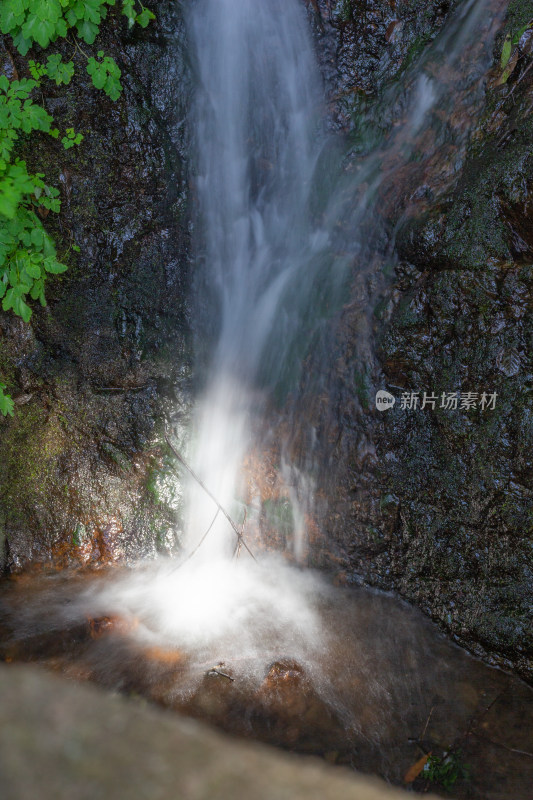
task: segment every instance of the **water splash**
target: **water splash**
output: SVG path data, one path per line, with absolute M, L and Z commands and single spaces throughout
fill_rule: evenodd
M 176 571 L 174 562 L 162 562 L 116 579 L 96 592 L 90 588 L 79 601 L 79 607 L 96 616 L 109 613 L 109 609 L 122 618 L 140 621 L 134 636 L 144 643 L 172 647 L 189 655 L 198 663 L 247 661 L 262 673 L 269 658 L 290 655 L 304 664 L 315 663 L 327 640 L 318 611 L 320 600 L 328 595 L 329 590 L 315 573 L 292 570 L 280 557 L 270 556 L 262 559 L 261 563 L 248 563 L 221 558 L 199 563 L 192 560 Z

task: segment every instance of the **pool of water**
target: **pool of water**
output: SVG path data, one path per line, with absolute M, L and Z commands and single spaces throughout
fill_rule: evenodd
M 90 681 L 108 689 L 143 697 L 172 710 L 206 720 L 228 732 L 303 753 L 311 753 L 402 784 L 411 766 L 431 752 L 435 781 L 429 782 L 427 769 L 407 785 L 419 790 L 444 791 L 443 763 L 447 757 L 452 775 L 449 795 L 490 800 L 529 797 L 533 774 L 533 690 L 517 678 L 484 664 L 446 639 L 426 617 L 396 597 L 364 588 L 334 587 L 322 577 L 267 558 L 254 565 L 244 562 L 232 566 L 194 565 L 189 573 L 168 562 L 88 574 L 64 573 L 29 575 L 4 580 L 0 585 L 0 659 L 12 662 L 36 662 L 71 679 Z

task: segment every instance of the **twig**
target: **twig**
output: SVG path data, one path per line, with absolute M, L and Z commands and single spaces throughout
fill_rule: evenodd
M 515 89 L 529 71 L 533 65 L 533 61 L 531 61 L 524 71 L 521 74 L 518 78 L 511 90 L 505 99 L 506 100 L 507 100 L 511 97 L 515 90 Z
M 238 538 L 249 554 L 255 561 L 255 557 L 246 543 L 241 532 L 233 520 L 210 491 L 187 463 L 171 442 L 168 435 L 165 432 L 165 440 L 174 455 L 215 504 L 219 510 L 225 517 L 231 526 Z
M 143 385 L 135 386 L 97 386 L 93 387 L 95 392 L 109 392 L 124 393 L 130 391 L 141 391 L 150 387 L 148 383 Z
M 230 681 L 235 683 L 235 679 L 228 674 L 223 672 L 216 668 L 211 668 L 208 674 L 215 674 L 228 679 Z
M 500 742 L 495 741 L 489 737 L 477 731 L 475 726 L 477 726 L 495 704 L 507 693 L 508 689 L 504 688 L 502 691 L 498 692 L 491 702 L 488 705 L 476 718 L 475 714 L 470 720 L 468 728 L 464 734 L 460 737 L 459 742 L 466 740 L 470 735 L 489 743 L 496 747 L 500 747 L 510 752 L 528 757 L 533 758 L 533 753 L 514 748 Z
M 71 43 L 69 39 L 66 40 L 71 44 L 74 45 L 75 49 L 77 49 L 88 61 L 89 57 L 80 46 L 76 39 L 74 39 Z
M 434 710 L 435 706 L 432 706 L 427 719 L 426 722 L 425 726 L 421 735 L 419 738 L 419 741 L 422 741 L 423 739 L 429 724 L 432 714 Z
M 499 691 L 486 707 L 476 715 L 475 713 L 470 719 L 468 727 L 466 731 L 459 741 L 465 740 L 470 735 L 475 732 L 475 728 L 479 725 L 481 721 L 488 713 L 495 704 L 507 693 L 508 689 L 504 688 L 503 690 Z
M 216 512 L 211 523 L 198 544 L 187 557 L 176 566 L 171 572 L 175 571 L 181 567 L 186 563 L 194 556 L 201 546 L 207 537 L 211 530 L 220 512 L 218 507 Z
M 533 758 L 533 753 L 510 747 L 500 742 L 495 741 L 490 738 L 480 733 L 471 730 L 471 734 L 497 747 L 501 747 L 509 752 L 522 755 Z
M 243 535 L 247 516 L 247 510 L 245 507 L 244 517 L 243 522 L 241 528 L 241 535 L 237 543 L 233 556 L 234 559 L 238 559 L 240 553 L 242 540 Z

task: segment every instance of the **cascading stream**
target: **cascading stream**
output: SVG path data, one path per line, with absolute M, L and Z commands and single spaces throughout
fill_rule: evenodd
M 321 83 L 303 4 L 295 0 L 198 0 L 190 9 L 189 27 L 198 83 L 195 116 L 198 215 L 196 225 L 198 340 L 209 343 L 204 390 L 197 404 L 192 445 L 192 461 L 196 473 L 238 523 L 243 517 L 242 463 L 269 396 L 282 385 L 295 387 L 311 333 L 336 314 L 349 295 L 355 267 L 360 281 L 364 277 L 383 229 L 380 207 L 389 204 L 401 209 L 410 199 L 401 195 L 402 171 L 417 147 L 420 157 L 413 179 L 422 181 L 437 149 L 420 152 L 422 137 L 434 122 L 434 111 L 444 115 L 481 89 L 492 43 L 491 25 L 502 3 L 498 0 L 466 0 L 424 56 L 387 95 L 387 104 L 405 120 L 382 134 L 373 151 L 352 169 L 340 170 L 336 176 L 324 175 L 322 152 L 332 147 L 321 127 L 323 104 Z M 232 553 L 235 535 L 221 514 L 214 520 L 217 508 L 197 483 L 189 484 L 185 531 L 191 551 L 213 525 L 200 551 L 207 558 Z M 365 295 L 364 315 L 369 313 L 373 294 L 384 284 L 378 275 Z M 470 120 L 450 132 L 455 144 L 466 141 Z M 370 356 L 371 345 L 363 327 L 359 352 Z M 464 65 L 469 70 L 466 90 L 459 92 Z M 476 34 L 485 26 L 482 45 Z
M 287 0 L 201 0 L 192 8 L 190 26 L 198 76 L 198 93 L 195 114 L 198 177 L 197 186 L 199 212 L 197 254 L 205 266 L 196 290 L 208 298 L 206 313 L 213 328 L 213 352 L 209 359 L 207 385 L 197 410 L 194 467 L 223 506 L 235 513 L 235 498 L 239 496 L 239 469 L 250 440 L 252 410 L 256 415 L 263 405 L 264 371 L 271 384 L 294 334 L 291 317 L 280 315 L 282 297 L 289 283 L 304 279 L 306 266 L 320 245 L 320 236 L 313 232 L 309 204 L 312 181 L 321 145 L 317 127 L 321 114 L 320 81 L 303 7 Z M 208 528 L 216 509 L 197 485 L 190 488 L 187 532 L 192 545 Z M 231 552 L 232 533 L 224 519 L 219 519 L 202 552 Z M 278 327 L 273 347 L 272 331 Z

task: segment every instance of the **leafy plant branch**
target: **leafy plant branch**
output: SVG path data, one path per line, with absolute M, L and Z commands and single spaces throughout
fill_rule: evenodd
M 46 306 L 45 283 L 48 274 L 61 274 L 68 268 L 58 257 L 54 241 L 46 231 L 42 220 L 49 212 L 60 213 L 59 190 L 46 184 L 43 172 L 30 173 L 25 161 L 17 156 L 16 151 L 23 138 L 38 132 L 58 138 L 61 132 L 53 125 L 53 117 L 32 98 L 44 78 L 54 81 L 57 86 L 68 85 L 74 76 L 74 61 L 63 61 L 61 54 L 53 53 L 42 63 L 33 59 L 28 61 L 28 69 L 32 79 L 10 80 L 4 75 L 0 76 L 0 299 L 4 311 L 11 311 L 28 323 L 32 313 L 30 302 L 36 300 Z M 108 12 L 108 8 L 116 5 L 116 0 L 3 0 L 0 4 L 0 32 L 11 36 L 18 51 L 24 57 L 35 43 L 44 49 L 59 38 L 66 38 L 70 30 L 88 45 L 93 43 Z M 84 53 L 75 37 L 74 44 L 87 60 L 87 71 L 94 86 L 116 101 L 122 92 L 120 68 L 113 59 L 100 50 L 95 58 Z M 145 27 L 156 16 L 136 0 L 122 0 L 121 11 L 127 18 L 129 27 L 135 24 Z M 60 140 L 66 151 L 83 142 L 83 134 L 68 127 Z M 14 405 L 6 391 L 6 385 L 0 382 L 0 415 L 13 415 Z

